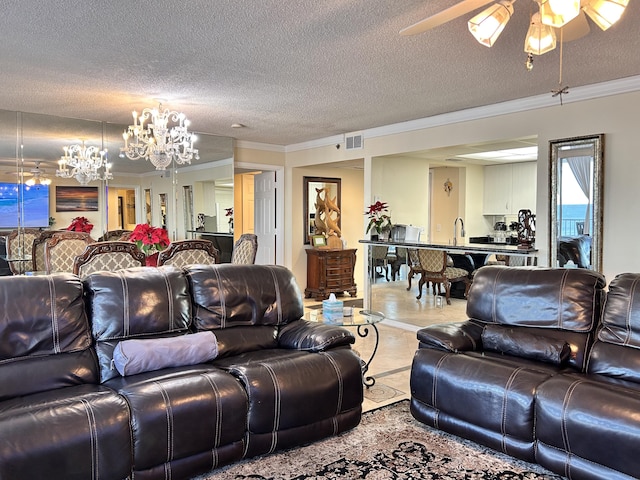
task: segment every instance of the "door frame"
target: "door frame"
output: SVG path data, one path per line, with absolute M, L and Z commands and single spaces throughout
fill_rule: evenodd
M 258 170 L 263 172 L 272 171 L 276 172 L 276 179 L 275 183 L 276 189 L 276 213 L 277 225 L 275 230 L 276 234 L 276 264 L 284 265 L 284 225 L 285 213 L 284 209 L 285 197 L 284 193 L 285 185 L 284 180 L 285 166 L 243 162 L 236 162 L 234 165 L 234 172 L 236 168 L 244 170 Z

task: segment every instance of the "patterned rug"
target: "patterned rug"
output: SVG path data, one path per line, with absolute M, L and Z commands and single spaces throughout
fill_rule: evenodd
M 313 479 L 350 480 L 355 479 L 378 480 L 458 479 L 471 480 L 559 480 L 563 478 L 547 471 L 541 467 L 518 460 L 471 442 L 428 427 L 413 419 L 409 412 L 409 400 L 402 401 L 365 413 L 360 425 L 348 432 L 310 445 L 244 461 L 195 478 L 202 480 L 307 480 Z

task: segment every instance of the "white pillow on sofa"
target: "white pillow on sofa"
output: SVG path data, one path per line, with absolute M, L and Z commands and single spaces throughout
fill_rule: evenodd
M 193 365 L 203 363 L 215 359 L 218 353 L 217 340 L 214 333 L 210 331 L 178 336 L 148 339 L 134 339 L 121 341 L 115 348 L 113 354 L 113 363 L 120 374 L 124 376 L 166 368 Z

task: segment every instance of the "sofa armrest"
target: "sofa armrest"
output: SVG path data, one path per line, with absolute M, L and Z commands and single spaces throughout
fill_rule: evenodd
M 355 341 L 355 337 L 350 331 L 342 327 L 323 324 L 300 319 L 281 327 L 277 338 L 279 347 L 292 349 L 312 351 L 323 351 L 338 347 L 352 345 Z
M 479 350 L 481 347 L 481 338 L 483 329 L 483 325 L 473 321 L 467 321 L 448 324 L 442 324 L 432 325 L 419 330 L 417 333 L 417 338 L 420 343 L 419 348 L 431 348 L 453 352 Z

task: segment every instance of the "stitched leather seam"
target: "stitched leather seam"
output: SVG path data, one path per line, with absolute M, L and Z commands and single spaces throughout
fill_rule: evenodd
M 220 310 L 222 313 L 222 317 L 220 320 L 220 328 L 226 328 L 227 312 L 226 303 L 225 292 L 223 288 L 218 288 L 217 293 L 220 299 Z M 220 273 L 218 269 L 211 266 L 209 268 L 213 273 L 216 277 L 218 287 L 222 285 L 222 281 Z
M 172 285 L 166 272 L 164 269 L 160 269 L 165 283 L 167 295 L 169 312 L 169 319 L 168 317 L 169 324 L 169 328 L 172 332 L 176 328 L 174 316 L 175 309 Z
M 274 387 L 274 421 L 272 435 L 272 440 L 270 448 L 267 453 L 273 453 L 277 446 L 277 442 L 280 418 L 281 404 L 281 390 L 279 384 L 278 386 L 277 377 L 271 366 L 264 363 L 259 363 L 269 374 L 272 380 Z
M 572 383 L 567 390 L 563 399 L 561 418 L 561 431 L 564 449 L 567 454 L 567 459 L 565 463 L 565 476 L 569 477 L 571 462 L 571 457 L 573 456 L 570 445 L 567 424 L 567 415 L 569 404 L 576 389 L 580 384 L 585 382 L 581 380 L 577 380 Z
M 634 278 L 631 288 L 627 291 L 629 291 L 629 298 L 627 307 L 627 311 L 625 321 L 626 333 L 626 337 L 623 345 L 629 345 L 631 337 L 631 329 L 630 322 L 632 306 L 634 302 L 634 299 L 636 290 L 636 286 L 638 282 L 638 278 Z
M 52 340 L 54 353 L 61 353 L 59 330 L 58 317 L 56 311 L 56 300 L 57 298 L 55 284 L 52 278 L 50 276 L 48 279 L 50 293 L 51 309 Z
M 435 411 L 434 422 L 434 426 L 438 429 L 438 417 L 440 409 L 439 408 L 436 401 L 437 395 L 437 385 L 439 376 L 439 372 L 443 364 L 451 355 L 449 354 L 445 354 L 440 358 L 436 364 L 433 379 L 431 404 Z
M 502 450 L 503 452 L 507 453 L 507 447 L 506 440 L 507 434 L 506 430 L 507 412 L 508 398 L 508 394 L 517 376 L 524 368 L 523 367 L 519 367 L 513 371 L 509 377 L 505 386 L 505 390 L 502 401 L 502 413 L 501 428 L 501 432 L 502 440 L 501 438 Z
M 165 403 L 165 410 L 167 425 L 167 454 L 166 461 L 167 463 L 171 461 L 173 457 L 173 415 L 171 407 L 170 399 L 168 394 L 160 382 L 154 382 L 158 387 L 162 397 Z M 172 474 L 171 473 L 169 468 L 168 475 Z
M 281 299 L 281 293 L 279 283 L 277 277 L 273 268 L 269 266 L 269 271 L 272 277 L 275 288 L 276 301 L 277 319 L 277 325 L 281 325 L 283 321 L 283 315 Z
M 341 375 L 340 369 L 338 364 L 332 356 L 325 352 L 323 352 L 324 357 L 328 359 L 335 372 L 338 383 L 338 396 L 336 408 L 335 415 L 337 415 L 341 412 L 343 407 L 344 391 L 344 380 L 343 375 Z
M 91 471 L 92 479 L 96 480 L 99 476 L 98 461 L 98 450 L 97 446 L 98 440 L 97 429 L 95 415 L 90 403 L 85 400 L 80 400 L 84 407 L 87 418 L 87 424 L 88 422 L 90 440 L 91 454 Z
M 566 285 L 569 272 L 567 269 L 561 276 L 560 287 L 558 290 L 558 309 L 557 328 L 564 329 L 563 322 L 562 311 L 563 313 L 563 299 L 564 301 L 563 293 L 565 290 Z

